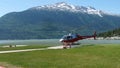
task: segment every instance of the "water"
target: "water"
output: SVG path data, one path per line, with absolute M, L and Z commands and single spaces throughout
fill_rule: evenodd
M 49 44 L 54 45 L 52 44 L 56 45 L 60 45 L 61 43 L 60 44 L 59 39 L 42 39 L 40 40 L 0 40 L 0 45 L 27 45 L 40 44 L 46 44 L 51 45 Z M 84 44 L 120 44 L 120 40 L 80 40 L 79 43 Z
M 52 44 L 56 45 L 60 45 L 59 39 L 41 39 L 39 40 L 0 40 L 0 45 L 28 45 L 41 44 L 50 44 L 48 45 Z

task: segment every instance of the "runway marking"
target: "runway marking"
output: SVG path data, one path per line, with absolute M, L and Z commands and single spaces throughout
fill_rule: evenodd
M 9 53 L 22 52 L 26 52 L 31 51 L 42 50 L 55 49 L 63 49 L 63 46 L 55 46 L 51 47 L 44 48 L 34 49 L 30 49 L 18 50 L 14 50 L 4 51 L 0 51 L 0 54 L 5 53 Z M 72 48 L 77 47 L 79 46 L 72 46 Z
M 14 50 L 4 51 L 0 51 L 0 54 L 5 53 L 9 53 L 20 52 L 24 52 L 31 51 L 42 50 L 55 49 L 62 49 L 62 46 L 56 46 L 52 47 L 43 48 L 35 49 L 30 49 L 18 50 Z

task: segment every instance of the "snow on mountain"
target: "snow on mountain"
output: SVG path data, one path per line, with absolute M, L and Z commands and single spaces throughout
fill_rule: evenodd
M 100 16 L 100 17 L 104 17 L 102 15 L 102 11 L 101 10 L 97 10 L 91 7 L 87 7 L 87 13 L 90 14 L 96 14 Z
M 61 2 L 51 5 L 37 6 L 38 7 L 29 8 L 32 9 L 39 10 L 44 9 L 55 10 L 59 10 L 63 11 L 67 10 L 73 12 L 81 12 L 91 14 L 95 14 L 101 16 L 99 17 L 103 17 L 102 14 L 103 12 L 100 10 L 96 10 L 95 8 L 91 7 L 77 6 L 73 6 L 75 5 L 68 4 L 64 2 Z

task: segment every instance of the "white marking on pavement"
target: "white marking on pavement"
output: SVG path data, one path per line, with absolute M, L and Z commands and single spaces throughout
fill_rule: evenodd
M 14 50 L 4 51 L 0 51 L 0 54 L 5 53 L 10 53 L 21 52 L 34 51 L 38 50 L 42 50 L 55 49 L 63 49 L 63 46 L 55 46 L 51 47 L 44 48 L 34 49 L 30 49 L 18 50 Z M 72 48 L 76 47 L 78 46 L 72 46 Z

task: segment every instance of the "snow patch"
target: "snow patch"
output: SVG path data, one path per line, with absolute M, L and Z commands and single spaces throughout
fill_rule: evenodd
M 61 3 L 58 3 L 51 5 L 38 6 L 36 7 L 30 8 L 31 10 L 34 9 L 39 10 L 43 9 L 54 10 L 60 10 L 64 11 L 67 10 L 73 12 L 82 12 L 90 14 L 95 14 L 101 17 L 103 17 L 102 14 L 103 12 L 99 10 L 94 9 L 96 8 L 91 7 L 77 6 L 73 6 L 75 5 L 68 4 L 64 2 L 59 2 Z

